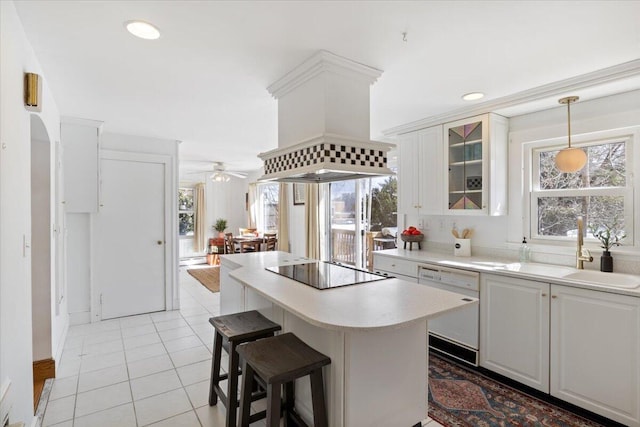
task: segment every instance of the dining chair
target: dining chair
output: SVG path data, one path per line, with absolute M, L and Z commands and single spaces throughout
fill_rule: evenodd
M 231 233 L 225 233 L 224 243 L 225 247 L 225 253 L 227 254 L 231 254 L 239 252 L 236 248 L 235 244 L 233 241 L 233 234 Z
M 265 250 L 268 251 L 276 251 L 277 241 L 276 233 L 264 233 L 265 245 Z

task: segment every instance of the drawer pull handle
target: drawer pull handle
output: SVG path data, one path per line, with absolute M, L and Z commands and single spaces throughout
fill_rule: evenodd
M 541 295 L 542 297 L 546 297 L 548 295 L 546 293 L 542 293 Z
M 555 299 L 558 297 L 556 295 L 551 295 L 553 296 L 550 298 Z

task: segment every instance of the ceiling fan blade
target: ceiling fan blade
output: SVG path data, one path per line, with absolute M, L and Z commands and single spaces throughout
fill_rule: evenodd
M 243 172 L 228 171 L 224 171 L 224 173 L 239 178 L 244 179 L 246 178 L 248 174 Z

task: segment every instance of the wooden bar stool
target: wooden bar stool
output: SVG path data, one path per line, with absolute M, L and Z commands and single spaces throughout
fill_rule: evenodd
M 238 382 L 239 368 L 239 359 L 236 349 L 238 345 L 267 337 L 273 337 L 274 333 L 282 328 L 279 325 L 271 321 L 256 311 L 249 311 L 215 317 L 209 319 L 215 330 L 209 400 L 209 406 L 217 405 L 218 397 L 227 408 L 226 419 L 226 427 L 236 427 L 236 409 L 238 405 Z M 229 364 L 227 374 L 220 374 L 222 348 L 224 347 L 229 356 Z M 228 379 L 226 391 L 222 390 L 219 383 Z M 261 396 L 258 394 L 254 396 L 254 400 L 264 396 L 264 391 Z M 261 419 L 260 415 L 256 419 Z
M 294 398 L 294 383 L 296 379 L 309 375 L 311 384 L 314 427 L 328 427 L 328 421 L 324 393 L 322 367 L 331 363 L 330 358 L 318 352 L 304 343 L 292 333 L 286 333 L 276 336 L 240 345 L 236 348 L 243 362 L 243 377 L 240 407 L 240 427 L 248 427 L 253 420 L 250 414 L 252 379 L 254 375 L 266 383 L 267 393 L 267 427 L 274 427 L 279 426 L 281 412 L 284 411 L 285 425 L 292 425 L 308 426 L 295 411 Z M 284 402 L 281 404 L 281 388 L 285 385 Z

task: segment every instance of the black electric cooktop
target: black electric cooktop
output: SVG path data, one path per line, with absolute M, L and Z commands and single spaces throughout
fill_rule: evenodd
M 308 263 L 273 267 L 266 268 L 266 270 L 276 273 L 304 284 L 321 290 L 387 279 L 389 277 L 362 270 L 337 264 L 321 261 L 317 261 Z

